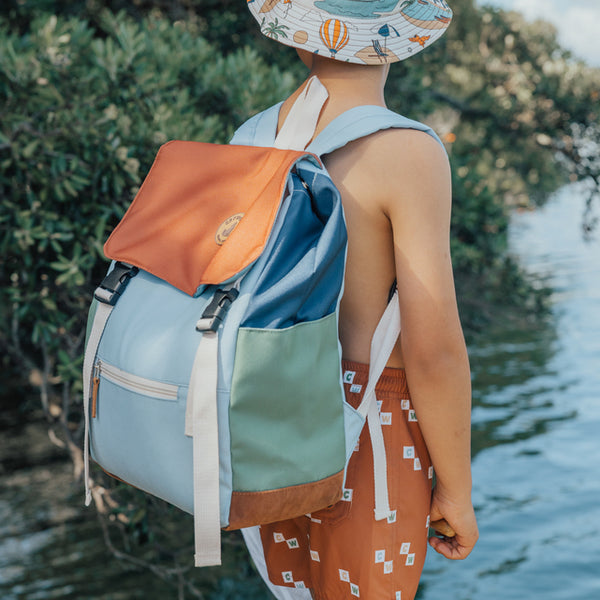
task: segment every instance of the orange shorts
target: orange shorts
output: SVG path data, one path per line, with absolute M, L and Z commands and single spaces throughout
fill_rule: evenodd
M 329 508 L 298 518 L 261 526 L 260 531 L 270 580 L 274 585 L 301 588 L 311 588 L 316 600 L 341 600 L 359 598 L 371 600 L 413 600 L 426 556 L 433 471 L 428 453 L 411 402 L 403 369 L 385 368 L 376 389 L 387 457 L 388 484 L 391 512 L 387 520 L 379 521 L 374 520 L 374 484 L 372 451 L 368 427 L 364 428 L 348 466 L 343 500 Z M 356 408 L 359 404 L 368 380 L 368 365 L 343 361 L 346 400 Z

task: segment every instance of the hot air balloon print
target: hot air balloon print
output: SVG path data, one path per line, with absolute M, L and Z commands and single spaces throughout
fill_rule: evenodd
M 348 44 L 349 39 L 348 28 L 342 21 L 335 19 L 328 19 L 321 25 L 320 32 L 320 36 L 323 43 L 331 53 L 331 57 L 334 58 L 337 53 Z

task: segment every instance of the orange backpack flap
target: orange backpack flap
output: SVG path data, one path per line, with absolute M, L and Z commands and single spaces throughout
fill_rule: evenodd
M 189 295 L 193 295 L 201 284 L 217 284 L 227 280 L 256 260 L 264 248 L 284 193 L 289 173 L 296 162 L 309 155 L 305 152 L 269 148 L 177 141 L 172 141 L 162 146 L 143 185 L 123 218 L 104 245 L 107 258 L 135 265 L 168 282 Z

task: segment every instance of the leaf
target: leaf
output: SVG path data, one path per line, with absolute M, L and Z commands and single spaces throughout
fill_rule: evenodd
M 24 158 L 29 159 L 31 158 L 40 144 L 40 140 L 33 140 L 26 145 L 21 152 L 21 154 Z

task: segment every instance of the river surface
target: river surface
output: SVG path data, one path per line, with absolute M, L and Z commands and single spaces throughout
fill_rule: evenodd
M 480 541 L 469 559 L 461 563 L 451 563 L 429 552 L 419 600 L 502 600 L 507 599 L 600 600 L 600 239 L 584 243 L 581 233 L 582 202 L 576 185 L 565 188 L 543 208 L 531 213 L 516 215 L 511 226 L 510 247 L 530 272 L 552 289 L 552 315 L 547 327 L 532 328 L 499 323 L 470 352 L 474 378 L 474 498 L 480 526 Z
M 583 207 L 576 186 L 563 189 L 545 207 L 532 213 L 515 215 L 511 229 L 511 249 L 539 282 L 552 287 L 552 312 L 545 324 L 529 327 L 520 322 L 497 322 L 470 349 L 474 380 L 474 496 L 482 538 L 470 558 L 461 563 L 450 562 L 429 551 L 418 600 L 600 600 L 600 241 L 583 242 L 580 227 Z M 176 590 L 149 574 L 112 558 L 106 549 L 93 509 L 83 510 L 81 486 L 73 483 L 70 464 L 50 450 L 44 427 L 0 420 L 0 600 L 92 599 L 97 600 L 162 600 L 179 597 Z M 206 599 L 223 600 L 268 598 L 246 564 L 230 570 L 226 578 L 212 570 L 206 581 Z

